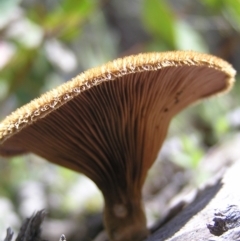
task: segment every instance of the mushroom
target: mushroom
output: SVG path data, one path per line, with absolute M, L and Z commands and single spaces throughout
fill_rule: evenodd
M 177 51 L 173 52 L 140 54 L 115 60 L 97 68 L 90 69 L 51 91 L 46 93 L 17 110 L 4 119 L 0 124 L 0 156 L 12 156 L 29 152 L 35 153 L 51 162 L 84 174 L 96 183 L 102 193 L 105 201 L 104 220 L 106 230 L 111 241 L 139 241 L 144 239 L 148 234 L 141 196 L 141 192 L 148 170 L 154 162 L 165 138 L 171 118 L 191 104 L 207 97 L 230 90 L 234 82 L 235 71 L 228 63 L 221 59 L 210 55 L 189 51 Z

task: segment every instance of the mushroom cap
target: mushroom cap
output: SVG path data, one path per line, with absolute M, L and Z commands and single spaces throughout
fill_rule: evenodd
M 234 82 L 235 71 L 228 63 L 221 59 L 210 55 L 189 51 L 176 51 L 172 52 L 140 54 L 115 60 L 99 67 L 88 70 L 69 81 L 18 109 L 3 120 L 0 124 L 0 156 L 11 156 L 29 152 L 35 153 L 45 158 L 49 161 L 83 173 L 92 179 L 103 192 L 107 194 L 111 190 L 121 195 L 121 190 L 128 189 L 128 193 L 136 193 L 135 196 L 139 196 L 139 190 L 144 182 L 147 171 L 154 161 L 166 135 L 169 123 L 174 115 L 189 105 L 204 98 L 227 91 L 231 88 Z
M 148 170 L 154 161 L 165 138 L 169 124 L 173 116 L 189 105 L 204 98 L 227 91 L 233 86 L 235 70 L 226 62 L 216 57 L 189 51 L 176 51 L 178 52 L 154 53 L 142 54 L 115 60 L 97 68 L 86 71 L 70 81 L 36 99 L 15 111 L 0 123 L 0 155 L 11 156 L 28 152 L 32 152 L 41 156 L 52 162 L 83 173 L 93 180 L 102 191 L 105 201 L 104 220 L 110 240 L 115 241 L 138 241 L 143 239 L 147 236 L 146 219 L 142 208 L 141 195 L 141 188 L 143 184 Z

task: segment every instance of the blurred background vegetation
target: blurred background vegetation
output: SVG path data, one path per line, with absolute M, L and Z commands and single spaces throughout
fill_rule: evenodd
M 79 0 L 0 0 L 0 118 L 2 119 L 17 108 L 50 89 L 70 79 L 88 68 L 102 64 L 115 58 L 142 52 L 176 50 L 193 50 L 214 54 L 230 62 L 236 70 L 240 70 L 240 0 L 234 0 Z M 22 219 L 40 209 L 46 208 L 48 212 L 47 237 L 57 240 L 63 232 L 73 240 L 91 240 L 102 227 L 101 221 L 102 197 L 91 182 L 80 175 L 48 163 L 31 154 L 26 156 L 15 157 L 10 160 L 0 158 L 0 234 L 2 238 L 8 226 L 18 229 Z M 161 216 L 163 208 L 179 190 L 183 190 L 187 183 L 195 186 L 212 174 L 212 167 L 201 168 L 200 164 L 206 157 L 213 153 L 220 153 L 218 160 L 212 164 L 219 167 L 213 170 L 219 170 L 220 163 L 226 159 L 236 159 L 240 157 L 238 149 L 240 124 L 240 85 L 238 80 L 229 95 L 205 101 L 201 104 L 192 107 L 177 116 L 171 125 L 168 138 L 154 170 L 150 172 L 144 192 L 149 225 Z M 230 151 L 222 153 L 225 146 L 232 147 Z

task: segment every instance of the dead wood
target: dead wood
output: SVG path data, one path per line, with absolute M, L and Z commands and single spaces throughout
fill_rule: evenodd
M 159 241 L 163 240 L 174 241 L 190 241 L 195 240 L 199 241 L 224 240 L 239 240 L 240 234 L 239 228 L 240 224 L 240 206 L 240 190 L 238 186 L 240 182 L 240 160 L 226 171 L 222 178 L 217 178 L 214 185 L 209 185 L 199 192 L 194 201 L 175 217 L 149 237 L 146 241 Z

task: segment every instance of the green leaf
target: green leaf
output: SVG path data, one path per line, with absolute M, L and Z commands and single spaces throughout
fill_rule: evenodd
M 223 2 L 225 1 L 219 0 L 202 0 L 202 3 L 206 5 L 206 6 L 212 10 L 217 11 L 221 10 L 223 5 Z
M 208 48 L 204 41 L 204 40 L 200 34 L 196 31 L 186 22 L 180 20 L 175 24 L 176 30 L 176 45 L 177 49 L 182 50 L 193 50 L 201 52 L 208 52 Z
M 174 15 L 170 8 L 164 0 L 144 0 L 143 5 L 143 20 L 144 24 L 149 32 L 153 35 L 160 40 L 164 41 L 168 44 L 170 48 L 175 49 L 175 30 L 174 32 L 175 26 L 174 28 L 175 22 Z
M 96 0 L 63 0 L 57 7 L 50 12 L 46 11 L 46 9 L 41 5 L 37 4 L 34 8 L 29 10 L 27 14 L 29 19 L 36 23 L 43 28 L 47 36 L 56 37 L 60 38 L 63 40 L 68 41 L 72 39 L 80 33 L 81 29 L 81 25 L 85 20 L 91 16 L 92 12 L 96 9 L 97 5 Z
M 239 23 L 240 21 L 240 1 L 238 0 L 228 0 L 225 4 L 223 11 L 224 11 L 225 8 L 227 11 L 227 17 L 228 19 L 231 23 L 233 27 L 239 31 L 240 31 Z
M 194 168 L 198 165 L 200 161 L 203 156 L 203 151 L 198 147 L 196 143 L 194 143 L 193 139 L 186 136 L 183 136 L 182 139 L 183 151 L 188 155 L 189 155 L 191 161 L 190 162 L 190 167 Z
M 177 152 L 173 153 L 173 155 L 171 159 L 175 163 L 179 165 L 184 168 L 189 169 L 195 169 L 198 165 L 204 154 L 204 153 L 199 144 L 198 138 L 195 137 L 197 136 L 191 136 L 183 135 L 180 137 L 181 145 L 181 150 Z
M 60 7 L 50 14 L 47 17 L 44 23 L 42 24 L 44 25 L 47 32 L 58 32 L 58 35 L 63 38 L 68 39 L 69 35 L 73 37 L 76 36 L 76 29 L 80 30 L 79 27 L 80 24 L 83 23 L 94 9 L 96 5 L 94 0 L 64 0 Z
M 221 136 L 229 131 L 229 123 L 226 117 L 224 116 L 222 117 L 217 119 L 217 120 L 214 126 L 215 132 L 216 130 L 217 135 Z
M 239 23 L 240 21 L 240 0 L 202 0 L 202 3 L 206 5 L 209 9 L 217 13 L 221 13 L 231 24 L 233 27 L 239 31 L 240 31 Z

